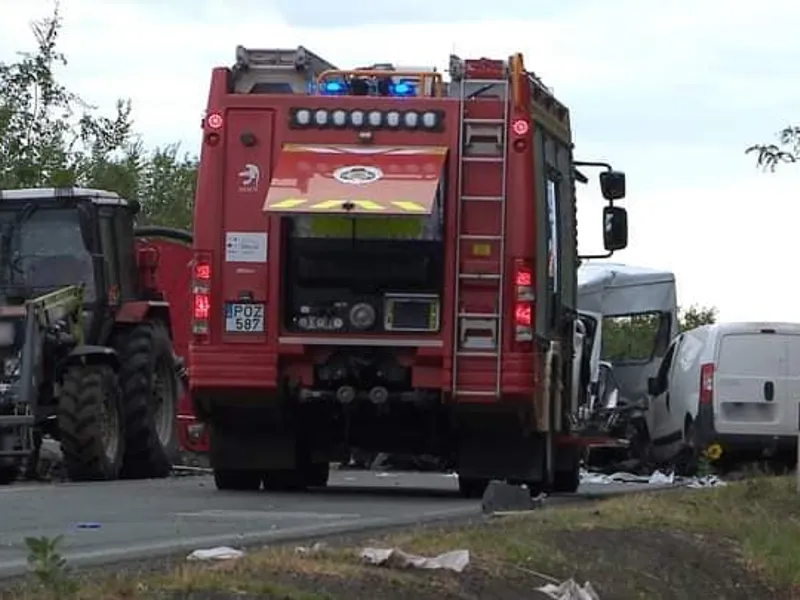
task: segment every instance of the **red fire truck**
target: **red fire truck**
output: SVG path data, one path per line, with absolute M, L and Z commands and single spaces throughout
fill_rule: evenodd
M 239 47 L 235 67 L 213 69 L 207 111 L 202 124 L 202 150 L 194 217 L 193 300 L 189 358 L 190 388 L 194 410 L 210 433 L 210 459 L 218 489 L 296 489 L 327 484 L 330 461 L 346 460 L 351 449 L 441 456 L 457 470 L 463 495 L 480 495 L 491 478 L 526 484 L 534 490 L 574 491 L 578 484 L 580 445 L 571 418 L 577 400 L 571 385 L 577 266 L 575 170 L 569 112 L 515 54 L 505 60 L 450 58 L 448 82 L 436 69 L 405 69 L 384 64 L 353 70 L 340 70 L 308 50 L 254 50 Z M 627 215 L 614 201 L 625 197 L 625 175 L 600 162 L 606 168 L 599 180 L 608 205 L 604 210 L 604 240 L 608 254 L 627 245 Z

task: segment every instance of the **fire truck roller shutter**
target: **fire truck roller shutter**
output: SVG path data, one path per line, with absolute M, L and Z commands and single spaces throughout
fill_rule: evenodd
M 290 145 L 282 147 L 263 209 L 267 213 L 297 216 L 296 223 L 303 231 L 302 236 L 321 237 L 343 237 L 430 239 L 438 236 L 441 206 L 437 201 L 439 186 L 447 150 L 443 147 L 385 147 L 330 145 Z

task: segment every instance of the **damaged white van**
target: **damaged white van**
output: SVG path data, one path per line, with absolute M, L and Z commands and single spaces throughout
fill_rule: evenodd
M 753 322 L 749 323 L 721 323 L 703 326 L 680 334 L 672 341 L 655 376 L 647 380 L 650 399 L 646 417 L 654 456 L 658 461 L 676 461 L 686 470 L 690 471 L 703 451 L 712 459 L 728 458 L 753 459 L 765 456 L 793 461 L 796 454 L 798 428 L 800 424 L 800 324 Z

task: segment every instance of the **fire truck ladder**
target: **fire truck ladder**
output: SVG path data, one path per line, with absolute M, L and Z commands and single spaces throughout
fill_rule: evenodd
M 458 213 L 457 220 L 455 307 L 455 328 L 452 369 L 453 381 L 452 392 L 455 397 L 499 397 L 501 391 L 504 287 L 504 249 L 506 206 L 507 157 L 509 109 L 509 82 L 506 67 L 498 69 L 497 61 L 483 60 L 470 63 L 494 62 L 493 69 L 466 68 L 460 81 L 460 137 Z

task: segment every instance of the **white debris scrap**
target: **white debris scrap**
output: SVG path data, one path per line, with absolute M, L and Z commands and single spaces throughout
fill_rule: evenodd
M 547 584 L 537 589 L 549 597 L 558 600 L 600 600 L 599 596 L 592 586 L 588 581 L 582 586 L 576 583 L 572 578 L 557 585 L 553 584 Z
M 242 551 L 226 546 L 220 546 L 215 548 L 205 549 L 199 549 L 195 550 L 187 556 L 187 560 L 192 561 L 225 560 L 228 560 L 241 558 L 246 554 Z
M 457 550 L 449 552 L 430 558 L 406 553 L 399 549 L 367 548 L 362 549 L 360 556 L 365 562 L 374 565 L 396 566 L 405 568 L 410 567 L 425 569 L 446 569 L 461 573 L 469 563 L 469 550 Z
M 707 475 L 699 478 L 695 478 L 685 485 L 690 488 L 699 488 L 722 487 L 727 485 L 727 482 L 714 475 Z
M 618 472 L 611 474 L 583 471 L 581 473 L 581 484 L 597 484 L 604 485 L 617 483 L 642 484 L 662 486 L 680 485 L 692 488 L 698 488 L 719 487 L 727 484 L 714 474 L 701 477 L 679 477 L 672 473 L 667 473 L 657 470 L 649 475 L 640 475 L 624 472 Z
M 295 548 L 295 553 L 301 555 L 309 555 L 318 553 L 326 549 L 327 545 L 321 542 L 317 542 L 311 546 L 299 546 Z

